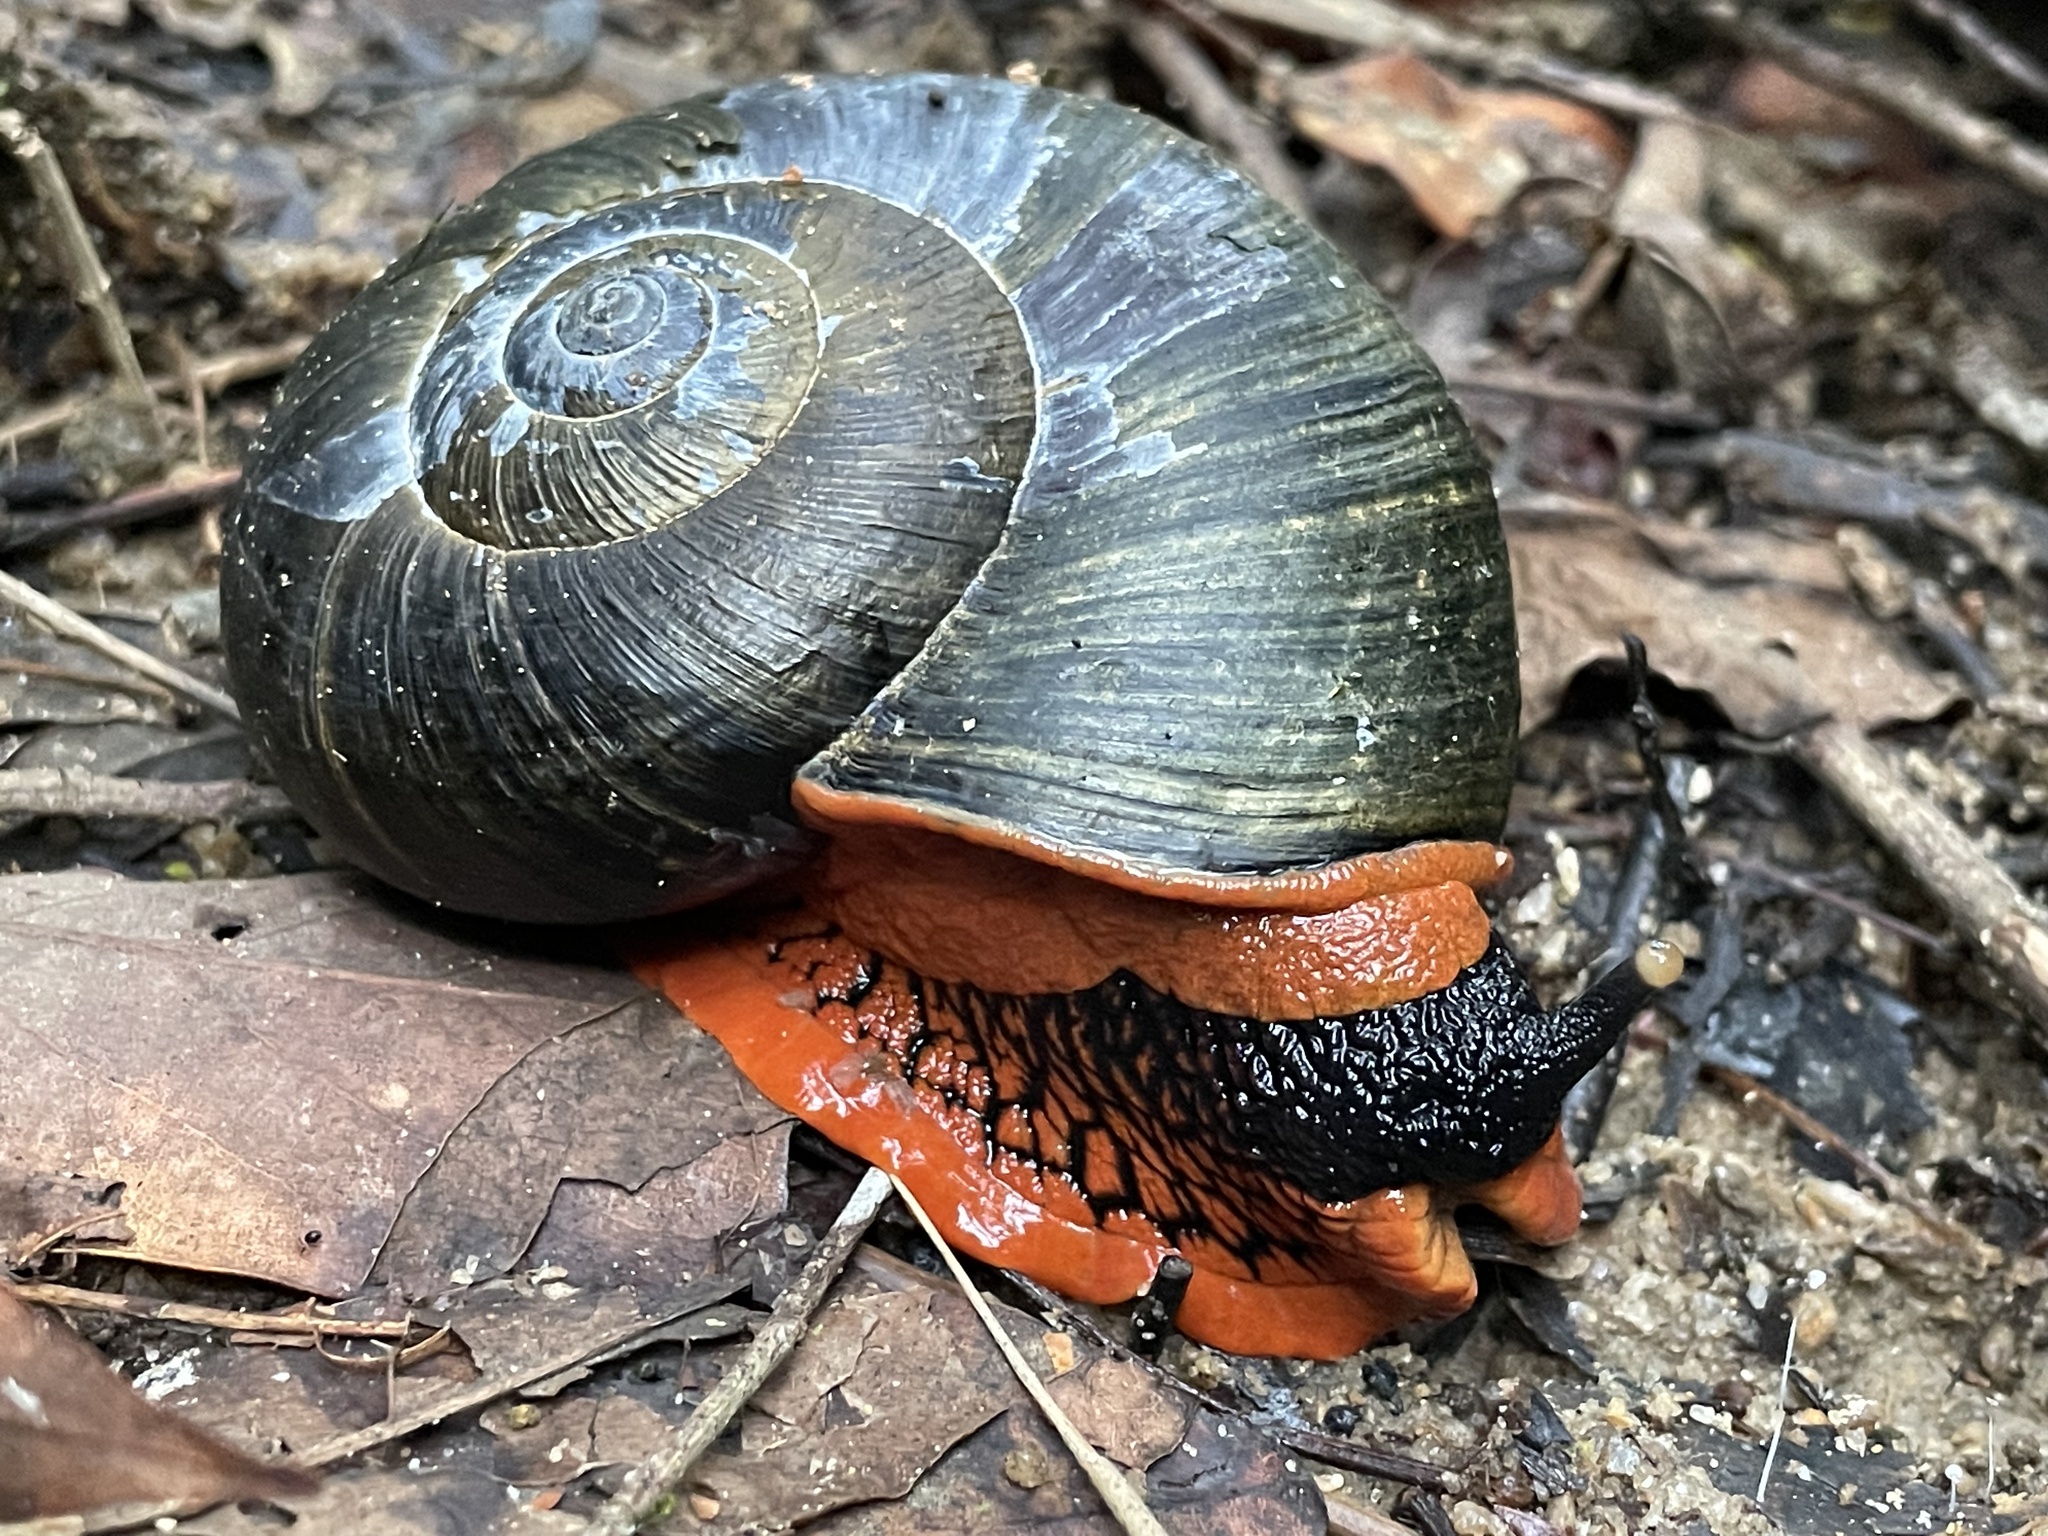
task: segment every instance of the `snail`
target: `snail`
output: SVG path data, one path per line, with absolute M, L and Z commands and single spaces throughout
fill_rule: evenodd
M 1563 1093 L 1609 1047 L 1645 986 L 1624 972 L 1546 1015 L 1474 895 L 1499 879 L 1519 698 L 1507 559 L 1486 471 L 1439 377 L 1378 295 L 1317 235 L 1172 129 L 1121 106 L 998 80 L 924 76 L 771 80 L 622 122 L 525 164 L 438 224 L 317 338 L 282 388 L 227 523 L 222 595 L 233 686 L 257 746 L 295 802 L 347 858 L 410 893 L 519 921 L 629 923 L 639 972 L 718 1038 L 762 1091 L 845 1147 L 898 1172 L 963 1248 L 1093 1302 L 1142 1294 L 1170 1253 L 1193 1265 L 1175 1324 L 1233 1352 L 1338 1356 L 1409 1320 L 1454 1314 L 1476 1291 L 1450 1212 L 1472 1200 L 1545 1244 L 1576 1229 L 1579 1188 L 1554 1130 Z

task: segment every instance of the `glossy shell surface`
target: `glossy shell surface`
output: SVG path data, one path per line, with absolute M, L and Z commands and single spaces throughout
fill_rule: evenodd
M 897 814 L 1152 879 L 1294 871 L 1428 837 L 1490 836 L 1504 810 L 1518 701 L 1507 561 L 1484 470 L 1437 376 L 1371 289 L 1319 238 L 1181 135 L 1128 109 L 1001 81 L 929 77 L 771 81 L 626 122 L 520 167 L 366 290 L 310 350 L 284 389 L 228 525 L 223 600 L 236 694 L 279 781 L 347 855 L 416 894 L 504 917 L 581 922 L 627 918 L 712 900 L 807 853 L 788 795 L 795 778 L 835 815 Z

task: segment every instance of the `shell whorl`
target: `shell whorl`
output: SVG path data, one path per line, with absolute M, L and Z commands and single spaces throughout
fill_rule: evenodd
M 223 588 L 235 685 L 256 738 L 292 796 L 351 857 L 413 892 L 505 917 L 620 919 L 712 899 L 804 851 L 787 807 L 790 778 L 1139 869 L 1270 873 L 1437 835 L 1490 834 L 1504 805 L 1517 702 L 1506 559 L 1483 469 L 1436 376 L 1378 299 L 1321 240 L 1175 132 L 1125 109 L 998 81 L 929 77 L 769 82 L 627 122 L 526 165 L 437 227 L 323 334 L 287 383 L 230 520 Z

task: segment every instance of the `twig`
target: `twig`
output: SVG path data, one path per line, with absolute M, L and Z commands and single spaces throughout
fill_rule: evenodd
M 1411 1528 L 1378 1511 L 1342 1499 L 1326 1498 L 1325 1503 L 1328 1530 L 1332 1536 L 1412 1536 Z
M 60 164 L 40 135 L 14 110 L 0 110 L 0 136 L 27 174 L 72 287 L 73 299 L 90 318 L 106 362 L 127 393 L 142 405 L 151 441 L 161 443 L 163 430 L 124 318 L 113 296 L 112 283 L 99 257 Z
M 0 555 L 48 545 L 83 529 L 119 526 L 186 511 L 223 500 L 239 486 L 239 469 L 214 469 L 200 476 L 141 487 L 105 501 L 63 510 L 35 513 L 0 513 Z
M 1735 868 L 1795 893 L 1839 908 L 1934 954 L 1951 955 L 1956 949 L 1949 941 L 1913 923 L 1831 888 L 1803 874 L 1734 850 L 1709 850 L 1710 857 L 1723 861 Z
M 767 1320 L 757 1329 L 747 1350 L 661 1448 L 628 1472 L 617 1494 L 603 1507 L 591 1528 L 593 1536 L 627 1536 L 669 1509 L 677 1487 L 730 1421 L 801 1340 L 812 1315 L 890 1193 L 890 1175 L 870 1167 L 794 1284 L 778 1297 Z
M 49 769 L 0 769 L 0 814 L 86 818 L 139 817 L 186 824 L 222 820 L 257 821 L 289 815 L 293 807 L 281 790 L 242 779 L 183 782 L 147 780 L 95 774 L 80 767 Z
M 1244 29 L 1219 13 L 1210 0 L 1159 0 L 1161 7 L 1178 18 L 1185 27 L 1225 52 L 1239 66 L 1248 71 L 1262 71 L 1275 62 L 1275 56 Z
M 21 678 L 36 677 L 93 688 L 113 689 L 139 697 L 173 703 L 175 697 L 167 688 L 140 678 L 110 676 L 76 667 L 12 656 L 0 656 L 0 675 L 11 675 Z
M 1882 463 L 1860 443 L 1824 444 L 1738 428 L 1691 441 L 1655 445 L 1643 455 L 1648 465 L 1704 465 L 1720 470 L 1732 493 L 1762 506 L 1868 524 L 1921 526 L 1966 543 L 2017 583 L 2029 568 L 2048 571 L 2048 507 L 1982 483 L 1965 486 L 1934 486 Z
M 1144 1502 L 1113 1464 L 1090 1444 L 1050 1394 L 996 1318 L 939 1229 L 901 1180 L 893 1180 L 899 1198 L 920 1223 L 1023 1387 L 1044 1414 L 1124 1530 L 1132 1536 L 1167 1536 L 1164 1530 Z
M 397 1417 L 319 1441 L 294 1458 L 297 1465 L 310 1469 L 334 1465 L 397 1440 L 450 1417 L 477 1408 L 595 1358 L 635 1347 L 638 1341 L 658 1335 L 677 1320 L 714 1303 L 702 1294 L 688 1305 L 635 1320 L 579 1340 L 571 1347 L 559 1348 L 511 1370 L 487 1375 L 434 1396 Z
M 239 710 L 232 698 L 222 691 L 165 662 L 138 647 L 118 638 L 7 572 L 0 572 L 0 603 L 14 605 L 62 637 L 76 641 L 158 683 L 194 703 L 234 723 L 240 724 Z
M 311 337 L 297 336 L 278 342 L 237 349 L 193 364 L 192 376 L 207 393 L 216 394 L 233 385 L 274 374 L 288 367 L 308 345 Z M 25 413 L 0 426 L 0 447 L 7 447 L 60 429 L 90 405 L 92 395 L 73 395 Z M 145 381 L 153 394 L 165 394 L 188 388 L 188 381 L 183 374 L 152 375 Z
M 1650 697 L 1650 669 L 1645 645 L 1638 635 L 1623 633 L 1624 650 L 1632 686 L 1630 721 L 1646 778 L 1648 792 L 1633 839 L 1612 892 L 1605 917 L 1608 943 L 1591 970 L 1598 976 L 1629 960 L 1642 938 L 1643 921 L 1663 885 L 1667 861 L 1675 854 L 1689 872 L 1689 849 L 1672 768 L 1660 749 L 1661 719 Z M 1623 1031 L 1597 1064 L 1568 1092 L 1561 1113 L 1561 1128 L 1568 1154 L 1575 1163 L 1585 1161 L 1597 1142 L 1633 1036 L 1633 1028 Z
M 2048 728 L 2048 701 L 2031 696 L 2007 692 L 1995 695 L 1984 702 L 1987 712 L 2034 728 Z
M 1520 44 L 1496 43 L 1378 0 L 1212 0 L 1218 9 L 1241 18 L 1375 50 L 1406 50 L 1499 78 L 1531 83 L 1624 117 L 1697 122 L 1697 115 L 1680 99 L 1619 77 L 1596 72 Z
M 2048 916 L 1934 804 L 1901 780 L 1883 753 L 1852 724 L 1830 720 L 1797 737 L 1795 749 L 1802 761 L 1902 863 L 1947 913 L 1955 928 L 1974 942 L 2016 994 L 2038 1029 L 2048 1029 Z
M 135 1319 L 174 1322 L 244 1333 L 395 1340 L 402 1340 L 417 1326 L 409 1320 L 395 1321 L 320 1317 L 309 1310 L 263 1313 L 170 1301 L 154 1302 L 121 1294 L 96 1291 L 50 1283 L 17 1282 L 12 1291 L 19 1299 L 70 1311 L 107 1312 Z
M 1701 1072 L 1716 1078 L 1742 1096 L 1764 1106 L 1799 1133 L 1849 1163 L 1864 1178 L 1884 1193 L 1888 1201 L 1907 1211 L 1940 1236 L 1971 1250 L 1980 1246 L 1982 1239 L 1926 1202 L 1911 1185 L 1803 1108 L 1744 1071 L 1716 1063 L 1705 1063 Z
M 1521 370 L 1448 371 L 1446 379 L 1453 389 L 1516 396 L 1570 405 L 1659 424 L 1710 430 L 1720 425 L 1720 415 L 1680 396 L 1649 396 L 1639 392 L 1580 381 L 1552 378 Z
M 1306 220 L 1311 217 L 1306 183 L 1283 148 L 1273 126 L 1234 94 L 1199 47 L 1174 23 L 1157 15 L 1127 11 L 1123 23 L 1123 32 L 1135 51 L 1185 107 L 1197 130 L 1269 196 Z
M 2048 101 L 2048 74 L 2025 52 L 2012 44 L 1958 0 L 1907 0 L 1913 10 L 1924 19 L 1943 29 L 1963 52 L 2005 78 L 2011 84 L 2041 100 Z
M 177 376 L 183 385 L 188 409 L 191 414 L 195 456 L 201 469 L 211 469 L 205 389 L 196 372 L 196 359 L 176 329 L 167 327 L 162 333 L 163 344 L 171 355 Z
M 1788 1328 L 1787 1344 L 1778 1386 L 1777 1407 L 1772 1434 L 1757 1488 L 1756 1499 L 1760 1505 L 1763 1501 L 1788 1416 L 1786 1399 L 1798 1328 L 1796 1315 Z
M 2023 139 L 2000 123 L 1971 111 L 1921 76 L 1874 60 L 1847 56 L 1816 43 L 1772 17 L 1746 9 L 1731 0 L 1701 0 L 1699 13 L 1729 38 L 1750 51 L 1763 54 L 1807 81 L 1906 121 L 1963 158 L 2003 176 L 2034 197 L 2048 197 L 2048 149 Z

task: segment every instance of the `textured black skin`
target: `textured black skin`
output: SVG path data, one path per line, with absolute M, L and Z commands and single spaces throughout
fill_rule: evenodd
M 1028 1085 L 1015 1099 L 995 1094 L 977 1108 L 992 1143 L 1013 1104 L 1032 1117 L 1034 1145 L 1011 1148 L 1070 1175 L 1099 1214 L 1143 1209 L 1171 1239 L 1196 1231 L 1224 1239 L 1250 1263 L 1271 1245 L 1288 1245 L 1286 1221 L 1245 1207 L 1248 1168 L 1262 1168 L 1317 1199 L 1334 1204 L 1410 1183 L 1470 1185 L 1505 1175 L 1541 1147 L 1554 1130 L 1565 1093 L 1610 1046 L 1649 992 L 1631 967 L 1622 967 L 1555 1014 L 1544 1014 L 1514 960 L 1498 941 L 1446 987 L 1416 999 L 1339 1018 L 1270 1023 L 1193 1008 L 1123 972 L 1084 992 L 1019 996 L 911 977 L 927 1025 L 894 1055 L 913 1063 L 936 1034 L 948 1059 L 1008 1064 L 1008 1079 Z M 877 956 L 859 987 L 827 995 L 854 1004 L 884 964 Z M 1154 1176 L 1141 1180 L 1140 1165 L 1150 1159 Z M 1312 1257 L 1309 1241 L 1294 1256 Z
M 926 76 L 762 83 L 629 121 L 521 166 L 368 288 L 310 349 L 285 385 L 226 526 L 222 608 L 233 683 L 252 737 L 292 798 L 349 858 L 413 893 L 465 909 L 533 921 L 615 921 L 713 900 L 804 856 L 786 799 L 792 774 L 1154 875 L 1291 871 L 1432 836 L 1491 836 L 1505 809 L 1519 700 L 1506 553 L 1485 472 L 1439 378 L 1381 301 L 1325 242 L 1181 135 L 1126 108 L 998 81 Z M 586 274 L 709 252 L 723 262 L 664 358 L 635 352 L 607 371 L 532 353 L 559 336 L 544 307 L 590 308 Z M 717 406 L 692 393 L 724 368 L 743 386 Z

